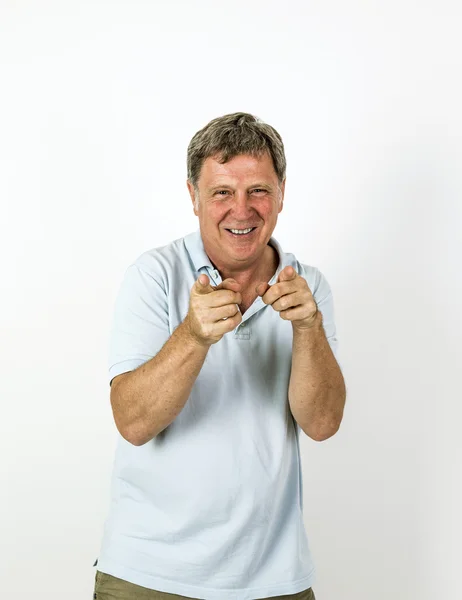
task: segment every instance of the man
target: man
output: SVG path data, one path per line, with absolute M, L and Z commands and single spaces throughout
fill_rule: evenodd
M 143 253 L 127 270 L 116 301 L 109 356 L 110 399 L 119 437 L 113 472 L 111 510 L 105 526 L 95 585 L 95 598 L 159 600 L 190 598 L 213 600 L 252 600 L 263 598 L 313 600 L 314 567 L 303 524 L 303 493 L 299 446 L 300 430 L 319 442 L 336 433 L 342 420 L 346 393 L 343 376 L 335 356 L 337 346 L 332 295 L 326 279 L 318 269 L 298 262 L 293 254 L 285 253 L 272 234 L 283 206 L 286 162 L 281 137 L 272 127 L 243 112 L 216 118 L 193 136 L 188 148 L 188 188 L 199 223 L 199 230 L 169 244 Z

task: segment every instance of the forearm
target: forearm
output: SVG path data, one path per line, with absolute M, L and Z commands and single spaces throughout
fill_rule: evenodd
M 325 334 L 322 324 L 322 314 L 319 313 L 313 326 L 308 329 L 293 329 L 292 364 L 289 388 L 289 402 L 291 411 L 296 421 L 308 436 L 318 441 L 326 439 L 334 434 L 338 429 L 342 420 L 346 394 L 345 381 Z
M 158 353 L 151 359 L 130 373 L 128 378 L 122 382 L 115 392 L 112 401 L 114 415 L 119 414 L 118 430 L 124 432 L 123 437 L 137 446 L 145 444 L 163 430 L 176 418 L 183 408 L 190 394 L 195 381 L 204 363 L 209 347 L 199 344 L 190 333 L 186 318 L 176 329 Z

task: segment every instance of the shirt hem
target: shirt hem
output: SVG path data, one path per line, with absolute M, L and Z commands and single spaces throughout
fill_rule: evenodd
M 314 566 L 306 577 L 290 582 L 250 588 L 226 589 L 209 588 L 176 582 L 152 576 L 121 565 L 111 560 L 98 560 L 97 569 L 103 573 L 108 574 L 134 584 L 156 591 L 180 595 L 195 599 L 208 600 L 252 600 L 299 593 L 313 586 L 315 579 L 315 570 Z

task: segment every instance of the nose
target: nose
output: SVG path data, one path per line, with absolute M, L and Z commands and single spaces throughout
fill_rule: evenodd
M 239 220 L 244 220 L 253 214 L 253 210 L 251 206 L 251 199 L 247 192 L 243 191 L 235 191 L 234 198 L 232 206 L 232 213 L 235 218 Z

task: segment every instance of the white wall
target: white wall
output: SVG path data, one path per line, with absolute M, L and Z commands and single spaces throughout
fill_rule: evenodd
M 315 590 L 318 600 L 455 600 L 461 597 L 461 382 L 456 370 L 461 360 L 461 227 L 462 46 L 460 32 L 462 11 L 457 2 L 366 1 L 238 0 L 231 2 L 51 1 L 34 2 L 3 0 L 0 10 L 1 365 L 1 590 L 7 599 L 44 598 L 74 600 L 91 597 L 97 555 L 109 501 L 109 485 L 116 435 L 109 402 L 107 347 L 113 304 L 125 268 L 144 250 L 168 243 L 198 227 L 186 189 L 186 149 L 192 135 L 214 117 L 238 111 L 253 112 L 277 128 L 285 142 L 288 164 L 285 206 L 274 234 L 286 250 L 322 270 L 332 286 L 348 397 L 343 424 L 337 435 L 320 444 L 303 437 L 305 521 L 318 572 Z

